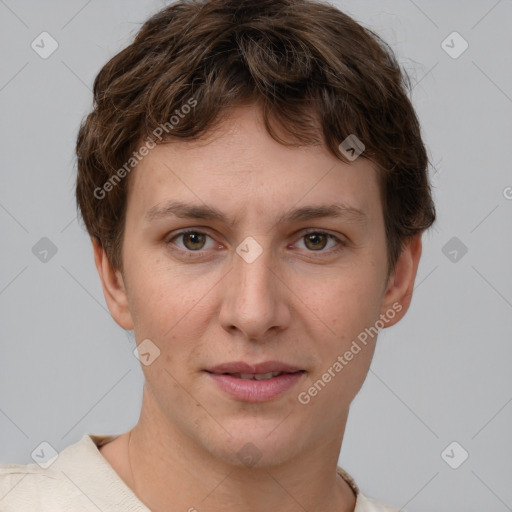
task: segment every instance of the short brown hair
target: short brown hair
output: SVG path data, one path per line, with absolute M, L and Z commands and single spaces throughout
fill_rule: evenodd
M 428 176 L 428 157 L 421 137 L 420 126 L 407 92 L 412 91 L 409 76 L 399 66 L 392 50 L 379 36 L 330 4 L 312 0 L 179 0 L 149 18 L 143 25 L 131 44 L 115 56 L 101 70 L 94 81 L 94 108 L 81 125 L 77 140 L 78 174 L 76 188 L 77 203 L 89 235 L 98 240 L 115 268 L 122 268 L 121 254 L 129 179 L 125 177 L 136 163 L 135 155 L 143 142 L 163 143 L 173 138 L 195 140 L 220 122 L 231 107 L 253 104 L 261 105 L 267 131 L 279 143 L 295 146 L 325 143 L 330 153 L 345 162 L 350 162 L 338 147 L 349 135 L 356 135 L 366 147 L 362 156 L 377 164 L 385 219 L 389 275 L 394 267 L 406 240 L 430 227 L 436 218 Z M 284 141 L 272 127 L 271 119 L 291 137 Z

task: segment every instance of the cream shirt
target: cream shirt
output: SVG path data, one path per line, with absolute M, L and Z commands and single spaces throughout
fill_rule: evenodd
M 24 465 L 19 464 L 0 465 L 0 512 L 150 512 L 118 475 L 97 448 L 113 439 L 117 436 L 86 434 L 77 442 L 63 449 L 52 464 L 46 470 L 34 463 Z M 367 497 L 362 494 L 351 476 L 338 466 L 337 471 L 356 493 L 357 498 L 354 512 L 399 512 L 399 510 Z

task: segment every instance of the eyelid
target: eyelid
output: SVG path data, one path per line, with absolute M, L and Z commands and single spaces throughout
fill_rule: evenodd
M 328 250 L 312 251 L 306 251 L 311 254 L 328 255 L 335 253 L 343 249 L 348 245 L 348 241 L 342 236 L 338 234 L 334 234 L 327 230 L 319 228 L 306 228 L 305 230 L 301 230 L 300 233 L 301 233 L 297 240 L 298 241 L 305 236 L 312 233 L 317 234 L 321 234 L 326 235 L 329 239 L 333 239 L 337 242 L 337 246 Z
M 171 236 L 167 236 L 164 240 L 166 244 L 172 244 L 174 240 L 181 236 L 186 235 L 191 233 L 204 235 L 215 241 L 218 245 L 223 245 L 218 242 L 215 239 L 205 228 L 185 228 L 185 229 L 172 233 Z M 196 251 L 186 250 L 179 248 L 177 249 L 183 252 L 194 253 L 200 253 L 207 250 L 209 249 L 201 249 Z

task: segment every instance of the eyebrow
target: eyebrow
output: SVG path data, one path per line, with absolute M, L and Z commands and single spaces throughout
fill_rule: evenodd
M 170 201 L 161 205 L 157 205 L 153 207 L 146 213 L 145 217 L 148 222 L 152 222 L 163 218 L 175 216 L 181 218 L 211 220 L 216 220 L 232 226 L 236 223 L 236 219 L 231 221 L 219 210 L 213 207 L 207 205 L 193 204 L 176 201 Z M 312 205 L 293 209 L 281 215 L 276 221 L 278 223 L 288 223 L 329 217 L 346 219 L 347 221 L 363 223 L 367 221 L 367 215 L 361 210 L 343 203 L 323 205 L 318 206 Z

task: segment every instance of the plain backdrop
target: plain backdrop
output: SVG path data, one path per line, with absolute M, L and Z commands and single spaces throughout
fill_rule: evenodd
M 402 323 L 381 332 L 371 370 L 352 406 L 339 462 L 367 494 L 414 512 L 497 512 L 512 510 L 512 239 L 512 144 L 511 1 L 346 0 L 335 4 L 389 42 L 414 83 L 413 97 L 433 165 L 431 175 L 438 215 L 437 225 L 426 234 L 412 305 Z M 93 260 L 90 241 L 76 218 L 74 145 L 79 124 L 92 105 L 92 81 L 103 64 L 131 40 L 143 21 L 166 4 L 155 0 L 66 0 L 28 1 L 0 0 L 0 145 L 0 226 L 1 230 L 0 299 L 0 462 L 32 463 L 30 454 L 44 440 L 60 451 L 86 433 L 115 434 L 127 431 L 138 419 L 143 381 L 132 334 L 117 326 L 107 310 Z M 45 60 L 30 44 L 46 31 L 59 47 Z

